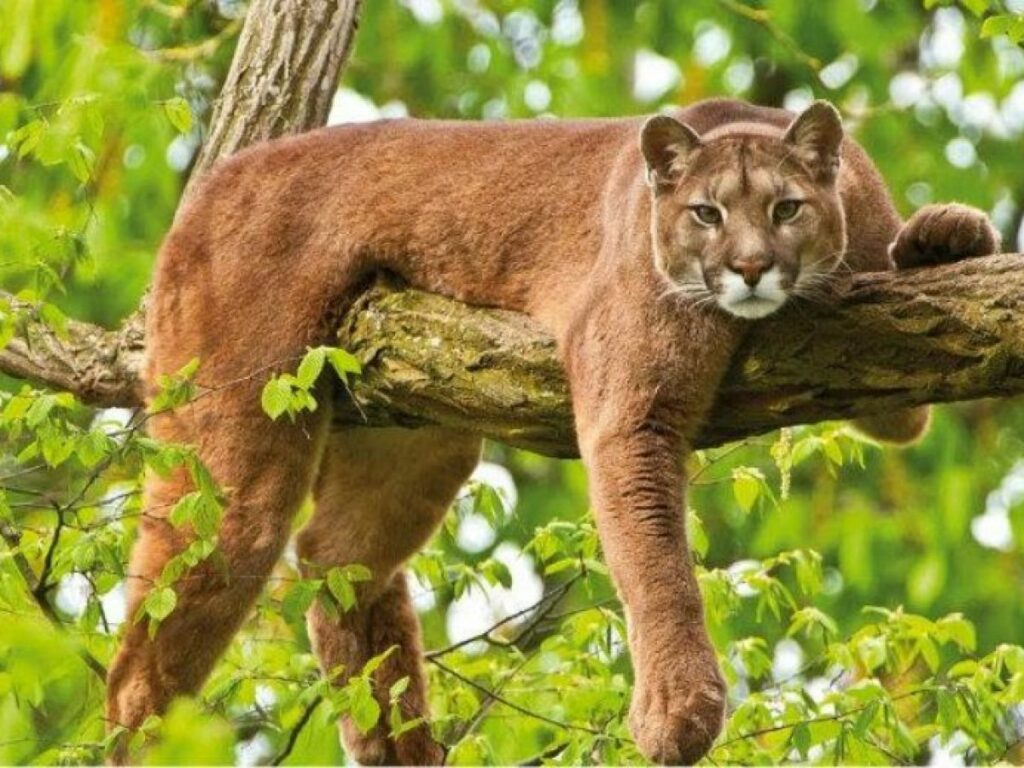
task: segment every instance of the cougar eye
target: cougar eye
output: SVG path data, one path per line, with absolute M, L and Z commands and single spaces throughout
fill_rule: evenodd
M 720 224 L 722 221 L 722 215 L 720 210 L 712 205 L 698 204 L 690 207 L 691 212 L 700 223 L 711 226 Z
M 799 200 L 791 199 L 782 200 L 775 204 L 773 211 L 773 218 L 776 223 L 784 222 L 793 219 L 799 211 L 803 203 Z

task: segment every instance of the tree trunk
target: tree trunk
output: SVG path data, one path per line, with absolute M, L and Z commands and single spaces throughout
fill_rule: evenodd
M 342 69 L 351 52 L 361 0 L 253 0 L 238 41 L 232 64 L 213 112 L 209 132 L 202 147 L 192 178 L 197 178 L 217 161 L 251 144 L 323 126 L 326 122 Z

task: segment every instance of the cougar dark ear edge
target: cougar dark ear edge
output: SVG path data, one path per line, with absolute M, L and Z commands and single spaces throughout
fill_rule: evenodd
M 702 145 L 699 135 L 689 126 L 667 115 L 658 115 L 646 120 L 640 135 L 640 148 L 646 162 L 649 183 L 656 189 L 660 187 L 673 184 L 678 178 L 680 167 L 687 156 Z
M 844 131 L 839 113 L 831 103 L 823 100 L 814 102 L 795 118 L 786 131 L 784 140 L 793 146 L 801 160 L 818 174 L 827 178 L 834 178 L 838 169 L 841 144 L 844 136 Z

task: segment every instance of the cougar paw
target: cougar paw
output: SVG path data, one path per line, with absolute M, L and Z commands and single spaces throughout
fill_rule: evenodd
M 902 269 L 953 262 L 968 258 L 992 254 L 998 251 L 1001 237 L 983 212 L 973 207 L 952 203 L 926 206 L 916 212 L 904 225 L 890 247 L 890 254 L 897 268 Z
M 692 765 L 707 754 L 722 728 L 725 714 L 726 689 L 716 667 L 703 674 L 703 678 L 690 675 L 661 677 L 655 672 L 651 682 L 636 689 L 630 712 L 630 728 L 640 752 L 652 762 L 664 765 Z

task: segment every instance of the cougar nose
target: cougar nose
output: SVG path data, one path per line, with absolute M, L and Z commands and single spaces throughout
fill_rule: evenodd
M 773 265 L 774 260 L 770 256 L 766 257 L 744 258 L 734 261 L 730 266 L 731 270 L 741 275 L 745 283 L 751 287 L 755 287 L 764 273 Z

